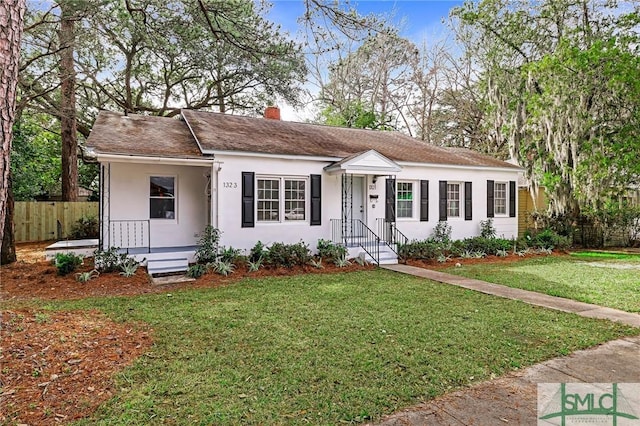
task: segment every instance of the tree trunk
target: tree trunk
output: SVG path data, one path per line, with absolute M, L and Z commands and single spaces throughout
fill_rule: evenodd
M 14 228 L 14 200 L 12 188 L 12 179 L 10 175 L 8 182 L 7 191 L 6 215 L 5 218 L 4 229 L 1 246 L 0 265 L 5 265 L 16 261 L 15 237 Z
M 13 133 L 12 129 L 15 117 L 16 93 L 18 78 L 20 51 L 20 43 L 22 35 L 24 15 L 26 7 L 26 0 L 1 0 L 0 5 L 0 141 L 2 149 L 0 155 L 0 240 L 3 240 L 6 218 L 6 213 L 8 201 L 8 191 L 10 175 L 10 156 Z
M 59 34 L 59 41 L 61 49 L 59 55 L 59 69 L 61 81 L 60 115 L 61 125 L 62 157 L 62 201 L 78 201 L 78 171 L 76 105 L 75 92 L 76 78 L 74 64 L 74 47 L 75 37 L 74 30 L 76 18 L 74 12 L 66 2 L 60 2 L 62 13 Z

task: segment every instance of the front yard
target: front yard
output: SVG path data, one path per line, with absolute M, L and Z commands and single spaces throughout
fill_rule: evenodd
M 147 424 L 151 423 L 192 424 L 324 424 L 357 423 L 373 419 L 449 391 L 554 357 L 623 336 L 637 334 L 639 330 L 604 321 L 588 319 L 381 270 L 346 273 L 247 279 L 219 288 L 185 290 L 131 297 L 105 297 L 72 301 L 51 301 L 38 308 L 53 311 L 98 309 L 117 322 L 149 324 L 154 345 L 128 369 L 116 376 L 115 395 L 81 424 Z M 53 421 L 43 413 L 43 422 Z M 52 372 L 42 371 L 44 378 Z
M 640 255 L 615 255 L 595 253 L 576 253 L 576 255 L 556 257 L 538 257 L 510 263 L 482 263 L 445 268 L 445 272 L 504 285 L 595 304 L 632 312 L 640 312 Z

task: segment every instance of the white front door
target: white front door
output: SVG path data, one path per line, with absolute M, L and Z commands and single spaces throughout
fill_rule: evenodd
M 366 223 L 365 210 L 365 204 L 364 200 L 365 192 L 365 181 L 364 177 L 360 176 L 354 176 L 352 184 L 352 219 L 358 219 L 365 223 Z

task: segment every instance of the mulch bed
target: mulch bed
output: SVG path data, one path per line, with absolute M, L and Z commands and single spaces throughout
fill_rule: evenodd
M 66 423 L 87 416 L 116 392 L 112 380 L 113 374 L 131 363 L 151 346 L 152 342 L 149 329 L 144 326 L 114 323 L 96 311 L 70 312 L 40 312 L 30 309 L 6 310 L 2 313 L 2 350 L 0 354 L 1 373 L 0 378 L 0 423 L 32 425 Z

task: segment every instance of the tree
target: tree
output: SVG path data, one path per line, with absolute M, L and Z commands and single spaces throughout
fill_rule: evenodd
M 26 7 L 25 0 L 6 0 L 0 3 L 0 40 L 4 41 L 0 45 L 0 105 L 0 128 L 2 151 L 0 158 L 0 177 L 1 181 L 0 194 L 0 239 L 3 243 L 2 256 L 2 263 L 15 261 L 15 253 L 9 253 L 5 246 L 5 234 L 12 234 L 12 196 L 10 188 L 10 154 L 12 142 L 12 129 L 15 116 L 16 91 L 18 79 L 20 48 L 24 16 Z M 9 247 L 13 248 L 13 242 L 9 241 Z M 7 220 L 7 209 L 9 209 L 9 220 Z
M 460 21 L 462 38 L 470 55 L 474 57 L 483 72 L 481 83 L 486 102 L 484 109 L 489 136 L 495 144 L 508 144 L 512 153 L 525 168 L 532 183 L 546 186 L 552 213 L 575 217 L 586 212 L 600 209 L 640 180 L 640 162 L 636 161 L 640 148 L 640 87 L 637 83 L 640 67 L 638 52 L 640 9 L 620 11 L 612 2 L 579 0 L 513 1 L 485 0 L 477 4 L 467 3 L 453 13 Z

